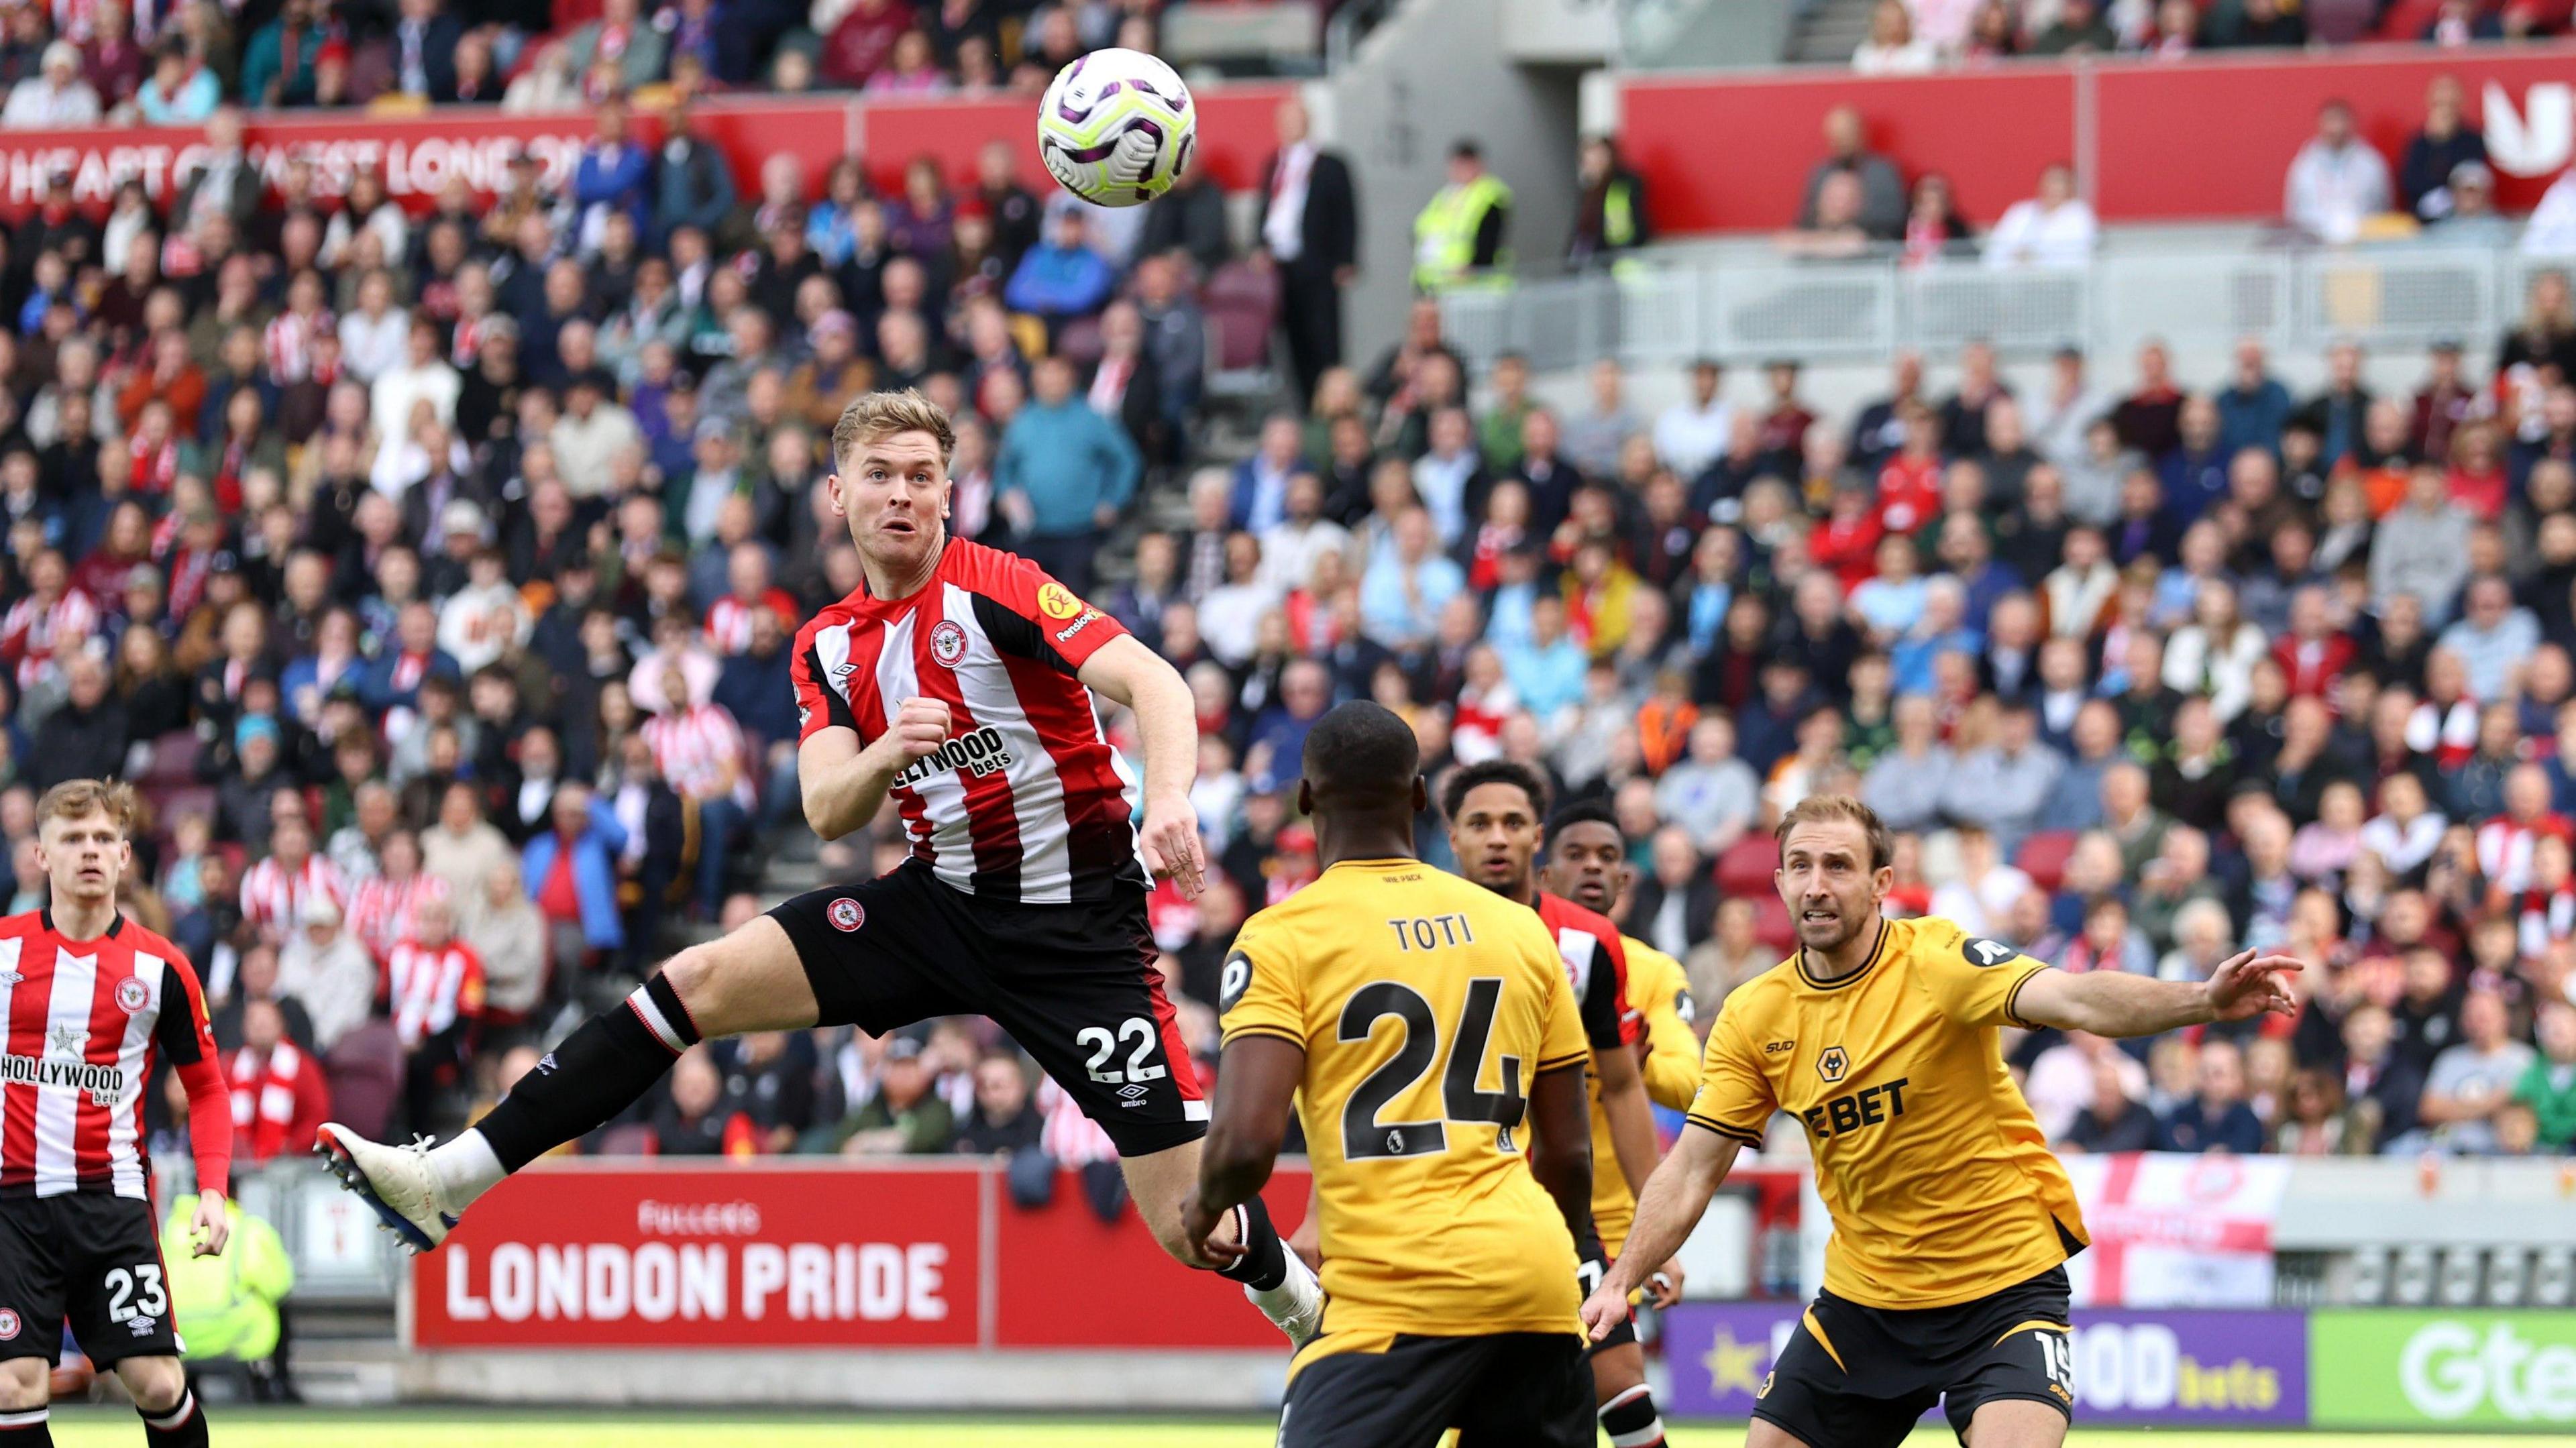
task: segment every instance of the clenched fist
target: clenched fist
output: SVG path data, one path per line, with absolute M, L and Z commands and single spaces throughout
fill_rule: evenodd
M 908 765 L 938 750 L 948 738 L 951 726 L 948 706 L 940 700 L 915 697 L 903 700 L 889 735 L 900 764 Z

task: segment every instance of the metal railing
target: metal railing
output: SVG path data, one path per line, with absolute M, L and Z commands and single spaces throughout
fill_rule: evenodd
M 1906 265 L 1892 255 L 1849 260 L 1630 259 L 1617 270 L 1456 291 L 1442 298 L 1446 334 L 1478 366 L 1507 350 L 1524 352 L 1539 371 L 1566 370 L 1609 355 L 1634 364 L 1679 363 L 1701 355 L 1741 364 L 1779 357 L 1804 362 L 1867 362 L 1907 348 L 1938 356 L 1981 337 L 2007 356 L 2032 356 L 2068 344 L 2118 356 L 2155 337 L 2177 347 L 2225 346 L 2240 337 L 2257 336 L 2276 352 L 2314 352 L 2342 339 L 2373 348 L 2419 347 L 2445 337 L 2483 348 L 2519 313 L 2532 274 L 2576 269 L 2576 258 L 2535 258 L 2499 248 L 2397 246 L 2347 250 L 2112 253 L 2081 267 L 1990 269 L 1972 258 Z

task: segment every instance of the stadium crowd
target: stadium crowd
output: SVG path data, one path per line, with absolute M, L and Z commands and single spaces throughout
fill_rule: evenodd
M 693 96 L 736 88 L 766 91 L 853 90 L 889 97 L 1041 91 L 1062 65 L 1102 45 L 1154 49 L 1163 0 L 666 0 L 248 0 L 22 0 L 0 16 L 0 127 L 66 129 L 106 121 L 174 125 L 201 124 L 224 102 L 287 109 L 364 105 L 396 111 L 447 103 L 497 103 L 509 111 L 579 110 L 615 96 Z
M 1868 33 L 1850 57 L 1853 69 L 1863 74 L 1919 74 L 1950 67 L 1987 65 L 2021 56 L 2126 55 L 2171 61 L 2206 51 L 2242 51 L 2385 41 L 2419 41 L 2449 48 L 2484 41 L 2542 38 L 2567 33 L 2573 8 L 2564 0 L 2174 0 L 1878 0 L 1870 11 Z
M 292 162 L 274 192 L 246 164 L 232 107 L 206 113 L 209 162 L 162 202 L 131 186 L 95 213 L 61 187 L 10 229 L 0 279 L 0 817 L 22 910 L 42 904 L 31 801 L 58 778 L 124 774 L 152 807 L 129 908 L 182 943 L 209 979 L 245 1159 L 300 1149 L 326 1112 L 370 1131 L 451 1128 L 536 1061 L 551 1031 L 698 932 L 748 918 L 771 847 L 799 835 L 786 648 L 801 618 L 855 586 L 858 562 L 817 484 L 840 403 L 866 386 L 920 386 L 960 418 L 955 532 L 1029 552 L 1183 668 L 1201 707 L 1201 822 L 1222 878 L 1196 903 L 1158 893 L 1153 924 L 1187 1036 L 1213 1070 L 1215 975 L 1236 922 L 1315 876 L 1314 840 L 1288 806 L 1303 732 L 1337 697 L 1373 696 L 1413 720 L 1435 769 L 1501 754 L 1540 768 L 1561 798 L 1608 798 L 1635 842 L 1626 928 L 1687 961 L 1702 1018 L 1790 939 L 1769 879 L 1769 823 L 1808 792 L 1855 790 L 1899 829 L 1897 908 L 1939 913 L 2070 968 L 2194 974 L 2243 945 L 2309 959 L 2296 1022 L 2163 1038 L 2136 1055 L 2096 1040 L 2022 1039 L 2013 1056 L 2052 1135 L 2083 1149 L 2568 1151 L 2576 1130 L 2576 323 L 2565 278 L 2543 273 L 2492 377 L 2440 346 L 2413 396 L 2372 396 L 2348 347 L 2321 395 L 2294 399 L 2250 343 L 2227 376 L 2182 380 L 2153 346 L 2117 386 L 2072 351 L 2026 396 L 1974 345 L 1931 387 L 1914 357 L 1853 417 L 1819 417 L 1786 363 L 1746 385 L 1703 362 L 1672 410 L 1639 417 L 1612 362 L 1564 415 L 1536 403 L 1517 357 L 1472 378 L 1426 300 L 1385 355 L 1320 370 L 1306 406 L 1268 417 L 1240 463 L 1203 460 L 1207 281 L 1240 264 L 1211 186 L 1121 214 L 1033 196 L 999 147 L 963 189 L 925 161 L 880 198 L 859 163 L 741 176 L 674 111 L 658 149 L 632 142 L 624 86 L 598 100 L 595 137 L 559 183 L 529 157 L 488 205 L 459 189 L 412 215 L 365 174 L 332 201 Z M 1109 1144 L 984 1021 L 897 1035 L 778 1033 L 692 1052 L 656 1101 L 588 1146 L 669 1154 L 1019 1152 L 1033 1193 L 1069 1162 L 1114 1206 Z M 905 847 L 880 834 L 823 848 L 827 876 L 886 869 Z M 1146 490 L 1182 482 L 1187 526 L 1136 532 Z

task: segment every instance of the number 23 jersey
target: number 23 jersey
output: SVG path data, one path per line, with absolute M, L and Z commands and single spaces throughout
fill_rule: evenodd
M 1729 993 L 1708 1039 L 1690 1122 L 1755 1146 L 1775 1109 L 1800 1119 L 1812 1146 L 1819 1192 L 1834 1222 L 1823 1286 L 1838 1296 L 1874 1308 L 1909 1309 L 1949 1306 L 1986 1296 L 2054 1267 L 2087 1243 L 2074 1190 L 2000 1058 L 1999 1026 L 2027 1024 L 2013 1012 L 2020 988 L 2046 965 L 1996 942 L 1969 937 L 1948 919 L 1887 920 L 1869 962 L 1857 973 L 1823 984 L 1807 974 L 1802 952 Z
M 1524 1162 L 1526 1090 L 1540 1071 L 1581 1067 L 1590 1053 L 1569 980 L 1549 932 L 1530 908 L 1414 860 L 1340 861 L 1294 896 L 1246 921 L 1225 964 L 1220 1005 L 1226 1044 L 1255 1035 L 1290 1040 L 1306 1052 L 1299 1107 L 1320 1202 L 1326 1347 L 1388 1333 L 1452 1336 L 1580 1330 L 1573 1242 L 1557 1207 Z

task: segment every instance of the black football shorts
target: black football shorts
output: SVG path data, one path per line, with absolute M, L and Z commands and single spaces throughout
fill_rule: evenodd
M 1937 1400 L 1962 1444 L 1976 1408 L 1989 1401 L 2022 1399 L 2045 1403 L 2072 1418 L 2068 1279 L 2062 1266 L 1984 1297 L 1950 1307 L 1914 1310 L 1876 1309 L 1821 1292 L 1786 1344 L 1758 1396 L 1754 1414 L 1818 1448 L 1896 1448 Z
M 1450 1428 L 1460 1429 L 1459 1448 L 1592 1448 L 1597 1440 L 1593 1382 L 1577 1335 L 1524 1332 L 1460 1337 L 1397 1335 L 1383 1350 L 1334 1352 L 1303 1365 L 1291 1381 L 1282 1411 L 1277 1448 L 1433 1448 Z
M 1122 1156 L 1145 1155 L 1199 1139 L 1207 1133 L 1208 1107 L 1161 982 L 1142 891 L 1122 891 L 1107 901 L 1032 905 L 977 898 L 939 882 L 926 863 L 914 859 L 873 882 L 812 890 L 770 910 L 800 955 L 824 1025 L 854 1024 L 874 1036 L 941 1015 L 979 1014 L 991 1017 L 1104 1129 Z
M 83 1352 L 102 1370 L 127 1358 L 181 1355 L 155 1218 L 149 1202 L 94 1190 L 57 1195 L 0 1197 L 0 1360 L 40 1357 L 53 1364 L 60 1360 L 62 1326 L 67 1320 Z

